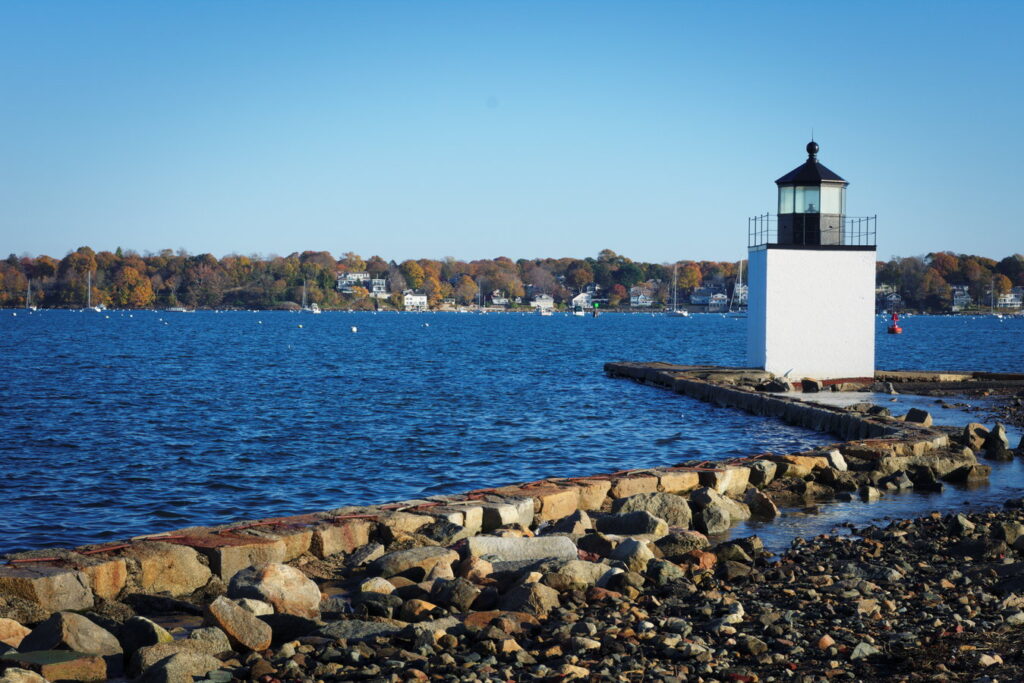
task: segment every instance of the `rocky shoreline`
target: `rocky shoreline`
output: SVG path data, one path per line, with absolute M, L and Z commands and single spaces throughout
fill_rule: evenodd
M 836 410 L 758 391 L 761 378 L 733 370 L 620 364 L 609 372 L 840 435 L 848 440 L 820 450 L 573 479 L 548 480 L 464 494 L 211 528 L 186 529 L 109 545 L 8 555 L 0 575 L 0 681 L 138 679 L 150 681 L 233 680 L 660 680 L 1013 679 L 1024 678 L 1024 513 L 1020 499 L 1002 510 L 928 517 L 802 541 L 774 558 L 755 536 L 716 543 L 716 536 L 744 518 L 771 519 L 784 507 L 855 497 L 869 499 L 907 488 L 926 490 L 987 479 L 990 468 L 977 460 L 1014 458 L 1003 428 L 936 429 L 922 410 L 897 418 L 869 406 Z

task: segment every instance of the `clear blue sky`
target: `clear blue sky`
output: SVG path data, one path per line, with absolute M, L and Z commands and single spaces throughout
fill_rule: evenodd
M 999 257 L 1024 250 L 1021 212 L 1024 109 L 1024 2 L 485 2 L 185 2 L 8 2 L 0 4 L 0 252 L 62 255 L 80 245 L 143 251 L 183 247 L 193 252 L 282 254 L 309 249 L 382 255 L 386 258 L 587 256 L 607 247 L 638 260 L 737 259 L 745 254 L 747 216 L 775 210 L 775 179 L 802 162 L 812 126 L 825 164 L 850 181 L 848 214 L 879 216 L 879 257 L 947 249 Z

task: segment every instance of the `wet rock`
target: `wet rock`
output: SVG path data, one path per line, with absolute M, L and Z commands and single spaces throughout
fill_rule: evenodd
M 58 612 L 32 630 L 22 641 L 18 651 L 25 652 L 44 650 L 70 650 L 86 654 L 106 656 L 122 654 L 122 647 L 114 635 L 83 616 L 70 612 Z
M 246 650 L 261 651 L 266 649 L 271 645 L 272 632 L 269 626 L 231 600 L 222 596 L 215 600 L 206 607 L 204 614 L 204 620 L 207 625 L 214 626 L 222 630 L 227 636 L 232 645 Z
M 617 514 L 644 511 L 655 517 L 664 520 L 670 526 L 684 528 L 690 528 L 692 514 L 690 508 L 685 498 L 674 494 L 654 492 L 655 493 L 642 493 L 627 497 L 617 499 L 613 502 L 612 511 Z
M 925 427 L 931 427 L 933 422 L 932 417 L 927 411 L 912 407 L 904 417 L 904 422 L 918 424 Z
M 744 501 L 749 508 L 752 517 L 762 520 L 769 520 L 773 519 L 779 515 L 779 508 L 768 494 L 756 488 L 750 488 L 744 497 Z
M 319 606 L 321 597 L 319 587 L 299 570 L 287 565 L 278 563 L 268 563 L 241 570 L 232 577 L 228 589 L 228 596 L 233 599 L 248 598 L 259 600 L 270 604 L 276 613 L 288 614 L 313 619 L 319 618 L 320 614 Z
M 720 506 L 709 506 L 698 510 L 694 516 L 693 524 L 696 529 L 706 534 L 716 534 L 723 533 L 731 527 L 731 519 L 727 511 Z
M 550 559 L 575 559 L 579 556 L 577 546 L 570 538 L 563 536 L 551 536 L 527 538 L 484 536 L 477 536 L 467 540 L 467 551 L 470 556 L 481 557 L 493 562 L 532 561 Z
M 859 492 L 861 499 L 867 502 L 872 502 L 878 500 L 882 497 L 882 493 L 878 488 L 871 486 L 862 486 Z
M 879 487 L 890 491 L 903 491 L 912 489 L 914 485 L 908 476 L 906 472 L 901 471 L 880 480 Z
M 529 614 L 544 615 L 553 609 L 557 608 L 560 603 L 558 591 L 539 583 L 529 583 L 514 587 L 500 599 L 499 604 L 500 608 L 505 610 L 525 612 Z
M 959 467 L 947 474 L 943 479 L 951 483 L 964 484 L 972 484 L 985 482 L 989 480 L 991 469 L 989 466 L 980 464 L 972 464 Z
M 981 450 L 985 441 L 989 434 L 988 428 L 980 423 L 970 423 L 965 426 L 961 437 L 963 442 L 967 447 L 976 452 Z
M 771 483 L 775 476 L 777 469 L 776 463 L 768 460 L 758 460 L 749 466 L 750 471 L 749 478 L 749 483 L 758 487 L 764 487 Z
M 368 569 L 369 573 L 388 578 L 395 576 L 408 576 L 414 580 L 419 580 L 423 578 L 438 564 L 446 564 L 450 567 L 458 558 L 458 554 L 446 548 L 431 546 L 426 546 L 392 552 L 385 555 L 371 563 Z M 471 544 L 474 539 L 470 539 Z
M 646 511 L 641 510 L 637 511 L 606 515 L 598 519 L 596 525 L 598 530 L 607 534 L 615 534 L 628 536 L 633 535 L 648 535 L 660 536 L 668 533 L 669 525 L 665 520 L 654 516 Z
M 1009 443 L 1005 428 L 1001 423 L 997 423 L 993 429 L 989 431 L 982 445 L 983 454 L 986 459 L 1000 461 L 1008 461 L 1013 459 L 1013 454 L 1009 448 Z

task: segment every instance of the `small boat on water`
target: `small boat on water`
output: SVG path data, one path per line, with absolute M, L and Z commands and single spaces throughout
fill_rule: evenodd
M 890 323 L 887 328 L 887 332 L 890 334 L 902 334 L 903 330 L 899 323 L 899 315 L 895 311 L 892 315 Z
M 94 307 L 91 302 L 91 293 L 92 287 L 91 282 L 92 280 L 91 271 L 87 273 L 87 305 L 85 310 L 96 312 L 104 312 L 106 309 L 105 305 L 101 303 Z
M 688 310 L 679 308 L 677 300 L 678 290 L 677 273 L 678 263 L 674 265 L 673 272 L 673 300 L 672 309 L 665 314 L 671 317 L 689 317 L 690 315 Z

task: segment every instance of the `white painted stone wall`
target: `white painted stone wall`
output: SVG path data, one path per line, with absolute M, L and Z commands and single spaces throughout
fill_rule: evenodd
M 749 287 L 747 357 L 749 366 L 762 368 L 795 381 L 805 377 L 824 379 L 872 377 L 874 373 L 874 338 L 876 321 L 874 315 L 875 251 L 754 248 L 749 251 Z

